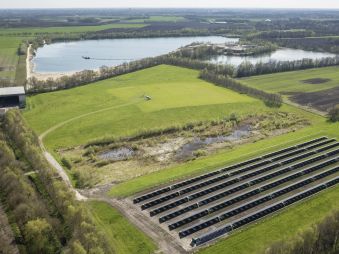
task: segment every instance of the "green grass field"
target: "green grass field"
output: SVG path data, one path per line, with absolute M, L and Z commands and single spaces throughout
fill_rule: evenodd
M 10 35 L 14 36 L 18 35 L 23 36 L 29 36 L 50 33 L 50 34 L 55 33 L 76 33 L 93 32 L 105 30 L 115 28 L 141 28 L 147 25 L 145 24 L 123 24 L 116 23 L 112 24 L 92 26 L 80 26 L 58 27 L 42 27 L 28 28 L 1 28 L 0 31 L 0 36 L 10 36 Z
M 17 55 L 18 48 L 22 40 L 21 38 L 10 38 L 0 37 L 0 67 L 4 67 L 5 68 L 2 72 L 0 69 L 0 78 L 11 79 L 9 80 L 14 80 L 16 73 L 16 65 L 18 64 L 19 58 L 18 53 Z
M 244 84 L 266 91 L 275 93 L 294 92 L 312 92 L 329 89 L 339 85 L 339 67 L 335 66 L 336 67 L 328 67 L 313 69 L 272 74 L 256 76 L 241 79 Z M 306 84 L 301 81 L 312 79 L 318 79 L 316 78 L 329 79 L 331 80 L 325 83 L 315 84 Z
M 45 144 L 52 149 L 80 145 L 95 139 L 107 137 L 117 137 L 135 134 L 139 132 L 151 129 L 160 129 L 173 126 L 177 126 L 196 121 L 218 119 L 226 117 L 235 112 L 239 115 L 271 110 L 260 101 L 211 84 L 198 79 L 198 71 L 171 66 L 162 65 L 133 73 L 106 80 L 94 84 L 67 90 L 37 95 L 28 98 L 28 106 L 24 115 L 34 130 L 40 134 L 52 127 L 66 121 L 68 122 L 48 135 L 45 140 Z M 152 96 L 152 100 L 146 101 L 144 95 Z
M 140 231 L 126 219 L 116 210 L 109 205 L 103 202 L 96 201 L 92 201 L 87 203 L 96 224 L 104 233 L 107 238 L 110 245 L 111 253 L 128 254 L 147 254 L 155 252 L 156 247 L 152 240 Z

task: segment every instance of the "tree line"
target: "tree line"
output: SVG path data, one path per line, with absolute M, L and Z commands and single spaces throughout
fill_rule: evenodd
M 68 187 L 59 177 L 57 173 L 45 160 L 40 149 L 38 137 L 34 133 L 27 125 L 19 110 L 10 110 L 4 117 L 2 129 L 9 141 L 11 145 L 15 147 L 16 155 L 20 153 L 23 159 L 18 161 L 6 142 L 2 142 L 1 148 L 0 167 L 1 172 L 0 177 L 1 185 L 1 190 L 5 192 L 4 197 L 11 211 L 16 215 L 15 218 L 22 236 L 23 243 L 27 246 L 28 253 L 80 253 L 96 254 L 109 253 L 108 245 L 105 237 L 96 227 L 86 207 L 80 202 L 75 200 L 74 194 Z M 43 187 L 45 194 L 44 198 L 40 197 L 29 182 L 24 176 L 22 167 L 36 172 L 40 182 Z M 26 162 L 27 166 L 19 166 Z
M 315 36 L 315 32 L 311 30 L 301 29 L 290 29 L 288 30 L 273 30 L 256 32 L 248 35 L 247 38 L 251 39 L 255 38 L 264 39 L 270 39 L 275 38 L 273 39 L 284 38 L 301 38 Z
M 279 47 L 275 44 L 270 42 L 262 41 L 249 41 L 243 40 L 239 45 L 244 47 L 243 52 L 234 52 L 231 48 L 227 48 L 223 49 L 214 45 L 210 45 L 199 43 L 193 43 L 181 48 L 174 53 L 174 55 L 180 58 L 186 58 L 202 60 L 206 59 L 207 61 L 211 56 L 226 55 L 239 55 L 244 56 L 257 55 L 271 52 L 277 49 Z M 246 45 L 254 45 L 253 47 L 246 47 Z
M 334 211 L 328 216 L 320 222 L 304 231 L 299 235 L 292 240 L 276 242 L 265 251 L 265 254 L 335 254 L 339 253 L 339 211 Z
M 293 38 L 275 39 L 271 39 L 269 40 L 278 44 L 283 47 L 287 47 L 301 49 L 313 51 L 330 52 L 335 54 L 339 54 L 339 38 L 337 37 L 314 37 L 310 38 Z
M 243 77 L 247 77 L 257 75 L 269 74 L 274 73 L 292 71 L 323 67 L 334 66 L 339 65 L 339 56 L 331 57 L 319 59 L 305 59 L 293 61 L 273 61 L 266 63 L 258 62 L 260 63 L 253 64 L 250 62 L 246 61 L 240 64 L 236 70 L 234 77 L 240 78 Z
M 0 244 L 1 248 L 0 250 L 0 254 L 19 254 L 19 251 L 15 243 L 14 235 L 13 234 L 6 215 L 2 208 L 1 201 L 0 202 Z

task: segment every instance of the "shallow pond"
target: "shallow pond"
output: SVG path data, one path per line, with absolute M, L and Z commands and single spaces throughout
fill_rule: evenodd
M 134 151 L 132 149 L 123 147 L 123 148 L 114 149 L 100 154 L 97 156 L 102 160 L 106 160 L 117 161 L 127 159 L 134 155 Z
M 222 136 L 211 137 L 203 138 L 205 139 L 197 138 L 193 139 L 192 141 L 182 146 L 177 152 L 175 156 L 177 160 L 183 160 L 188 159 L 194 157 L 194 152 L 195 152 L 209 145 L 217 143 L 221 143 L 231 141 L 236 141 L 249 136 L 251 132 L 251 130 L 250 126 L 246 125 L 247 126 L 242 126 L 232 132 L 231 134 Z

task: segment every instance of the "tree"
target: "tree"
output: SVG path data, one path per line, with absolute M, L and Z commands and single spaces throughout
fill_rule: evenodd
M 339 104 L 336 105 L 336 106 L 332 108 L 329 112 L 329 117 L 332 122 L 334 122 L 339 121 Z
M 55 245 L 55 240 L 52 228 L 50 224 L 44 219 L 35 219 L 37 220 L 32 220 L 28 222 L 25 226 L 24 235 L 27 245 L 28 250 L 32 253 L 43 253 L 47 254 L 51 253 L 52 254 L 56 253 L 57 249 Z
M 76 241 L 74 241 L 71 246 L 71 253 L 74 254 L 87 254 L 87 252 L 78 240 Z

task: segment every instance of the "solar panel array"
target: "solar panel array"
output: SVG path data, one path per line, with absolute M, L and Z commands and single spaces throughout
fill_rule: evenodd
M 192 236 L 192 245 L 201 245 L 262 217 L 274 212 L 322 190 L 338 183 L 339 171 L 339 144 L 336 140 L 325 137 L 322 137 L 261 156 L 177 183 L 159 189 L 134 198 L 133 202 L 166 228 L 178 235 L 179 239 Z M 212 225 L 222 225 L 218 230 L 211 230 Z

